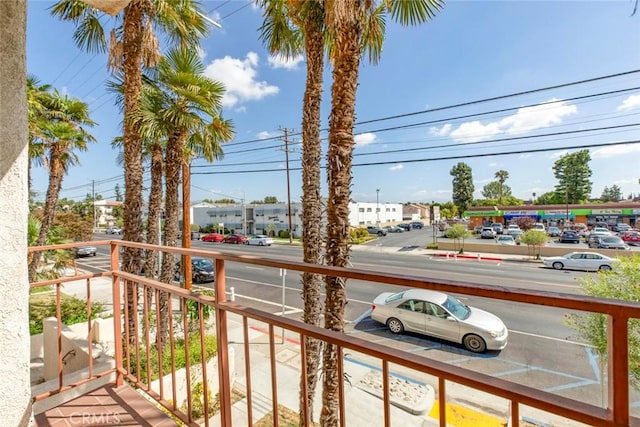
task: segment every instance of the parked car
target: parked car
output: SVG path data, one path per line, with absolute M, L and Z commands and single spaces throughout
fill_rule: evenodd
M 515 239 L 513 240 L 515 240 L 517 244 L 520 240 L 521 235 L 524 233 L 521 229 L 517 229 L 519 230 L 512 230 L 509 235 Z
M 531 228 L 535 230 L 546 231 L 546 229 L 543 223 L 535 223 L 533 227 Z
M 594 227 L 589 234 L 589 236 L 597 235 L 612 236 L 614 235 L 606 228 L 602 227 Z
M 613 226 L 612 227 L 612 231 L 620 233 L 623 232 L 628 231 L 631 229 L 630 225 L 629 225 L 625 223 L 618 223 Z
M 367 226 L 366 228 L 368 233 L 374 235 L 382 236 L 386 236 L 387 235 L 387 231 L 384 229 L 377 226 Z
M 559 241 L 561 243 L 580 243 L 580 237 L 577 232 L 576 232 L 572 230 L 564 230 L 560 236 Z
M 500 244 L 501 245 L 513 245 L 517 244 L 513 236 L 509 235 L 498 235 L 500 236 L 496 236 L 496 243 Z
M 94 246 L 82 246 L 74 248 L 74 254 L 75 258 L 86 257 L 91 256 L 95 257 L 97 254 L 97 248 Z
M 402 223 L 397 225 L 397 227 L 399 227 L 403 229 L 405 231 L 411 231 L 412 227 L 411 224 L 407 223 Z
M 503 234 L 504 228 L 503 230 L 503 225 L 500 223 L 492 223 L 491 226 L 497 234 Z
M 272 238 L 266 235 L 256 235 L 248 239 L 244 242 L 248 245 L 269 246 L 271 246 L 274 242 Z
M 230 234 L 223 239 L 223 243 L 239 244 L 243 244 L 247 241 L 247 237 L 243 235 L 239 234 Z
M 119 227 L 113 226 L 111 226 L 106 229 L 106 234 L 122 234 L 122 229 Z
M 424 227 L 424 223 L 420 221 L 414 221 L 410 223 L 412 227 L 413 228 L 418 229 L 422 229 Z
M 484 226 L 479 225 L 474 227 L 473 232 L 475 234 L 481 234 L 483 227 Z
M 191 231 L 190 234 L 191 241 L 192 240 L 199 240 L 201 239 L 201 235 L 199 232 L 195 231 Z M 182 239 L 182 233 L 179 233 L 177 238 L 180 240 Z
M 509 224 L 504 232 L 504 234 L 512 235 L 512 232 L 516 232 L 521 230 L 519 226 L 516 224 Z
M 508 331 L 501 319 L 494 315 L 478 308 L 467 306 L 452 296 L 441 292 L 421 289 L 411 289 L 396 293 L 386 292 L 379 295 L 373 301 L 371 316 L 373 320 L 386 325 L 392 333 L 398 334 L 405 331 L 418 333 L 459 343 L 470 351 L 479 353 L 489 350 L 502 350 L 507 345 Z
M 494 239 L 496 236 L 497 235 L 495 230 L 491 227 L 484 227 L 481 232 L 481 238 L 484 239 Z
M 552 226 L 547 229 L 547 234 L 551 237 L 559 237 L 561 236 L 562 232 L 558 227 Z
M 222 234 L 216 233 L 210 233 L 201 237 L 201 241 L 206 242 L 221 242 L 224 240 L 224 236 Z
M 214 267 L 213 261 L 207 258 L 199 257 L 191 257 L 192 275 L 192 283 L 200 283 L 211 282 L 215 280 Z M 175 281 L 182 281 L 183 275 L 181 265 L 181 261 L 176 262 L 176 272 Z
M 404 228 L 397 226 L 393 225 L 389 225 L 389 226 L 382 227 L 389 233 L 397 233 L 404 232 L 405 230 Z
M 640 245 L 640 232 L 633 230 L 629 231 L 628 231 L 621 233 L 620 237 L 626 244 L 635 246 L 636 245 Z
M 590 248 L 611 249 L 616 249 L 629 250 L 630 248 L 620 237 L 614 236 L 608 236 L 596 235 L 594 236 L 590 236 L 588 243 Z
M 613 269 L 615 263 L 619 262 L 619 259 L 609 257 L 595 252 L 572 252 L 562 256 L 543 258 L 543 265 L 559 270 L 564 269 L 571 269 L 591 271 L 605 270 L 607 271 Z

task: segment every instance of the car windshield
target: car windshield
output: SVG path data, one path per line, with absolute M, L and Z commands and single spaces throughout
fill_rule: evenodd
M 468 306 L 465 305 L 456 299 L 450 296 L 446 296 L 448 297 L 442 305 L 446 309 L 457 318 L 463 320 L 467 319 L 470 315 L 471 311 Z
M 201 269 L 213 269 L 213 264 L 211 260 L 207 259 L 194 259 L 193 261 L 193 265 Z

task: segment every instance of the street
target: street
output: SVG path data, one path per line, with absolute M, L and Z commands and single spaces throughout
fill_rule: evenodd
M 500 317 L 507 326 L 510 334 L 508 347 L 499 353 L 491 352 L 481 355 L 470 353 L 460 345 L 415 334 L 394 335 L 383 325 L 371 320 L 369 314 L 371 303 L 380 292 L 402 290 L 395 286 L 350 280 L 347 284 L 346 333 L 380 343 L 507 379 L 595 404 L 602 403 L 598 358 L 576 336 L 576 332 L 565 324 L 565 311 L 554 308 L 457 295 L 463 303 L 486 310 Z M 408 233 L 399 233 L 397 237 L 403 237 L 405 245 L 393 249 L 389 236 L 352 249 L 351 264 L 357 269 L 477 283 L 485 285 L 576 294 L 581 294 L 578 278 L 595 273 L 558 271 L 542 267 L 540 263 L 481 261 L 465 259 L 454 260 L 436 256 L 412 254 L 416 247 L 424 247 L 430 233 L 416 230 Z M 302 306 L 300 275 L 290 271 L 283 279 L 278 269 L 229 262 L 226 266 L 228 298 L 256 308 L 301 320 Z M 266 247 L 212 243 L 192 241 L 192 248 L 257 255 L 299 262 L 302 257 L 301 246 L 277 245 Z M 106 248 L 100 248 L 97 257 L 78 259 L 79 267 L 90 271 L 106 270 L 110 267 Z M 97 235 L 97 239 L 113 237 Z M 640 400 L 635 394 L 633 400 Z

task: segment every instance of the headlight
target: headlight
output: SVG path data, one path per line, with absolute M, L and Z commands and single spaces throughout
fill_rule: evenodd
M 488 332 L 491 337 L 496 338 L 501 336 L 504 335 L 504 328 L 503 330 L 497 331 L 490 331 Z

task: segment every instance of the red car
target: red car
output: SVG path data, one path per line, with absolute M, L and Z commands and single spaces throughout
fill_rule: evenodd
M 223 243 L 243 244 L 247 242 L 247 237 L 243 235 L 237 234 L 232 234 L 227 236 L 223 239 Z
M 640 245 L 640 232 L 638 231 L 629 231 L 622 233 L 620 236 L 624 242 L 630 245 Z
M 211 233 L 201 237 L 201 241 L 206 242 L 221 242 L 224 240 L 224 236 L 220 234 L 216 233 Z

